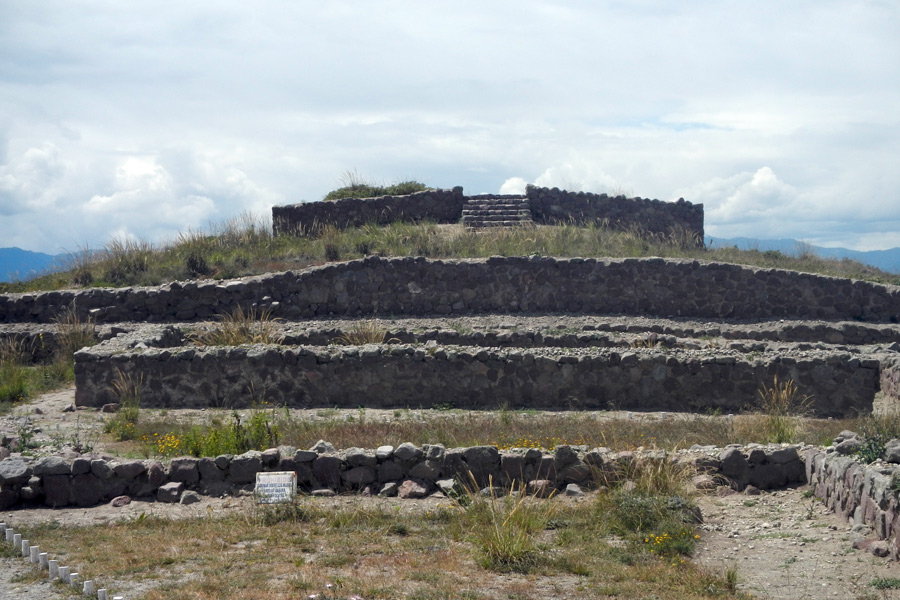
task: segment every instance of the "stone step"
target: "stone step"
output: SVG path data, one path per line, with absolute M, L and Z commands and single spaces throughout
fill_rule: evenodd
M 530 212 L 525 210 L 515 209 L 487 210 L 485 209 L 463 209 L 462 217 L 471 216 L 475 217 L 482 216 L 502 215 L 506 216 L 523 217 L 531 218 Z
M 529 203 L 526 197 L 511 195 L 486 195 L 469 197 L 462 210 L 462 223 L 468 230 L 475 230 L 483 228 L 514 227 L 533 223 Z

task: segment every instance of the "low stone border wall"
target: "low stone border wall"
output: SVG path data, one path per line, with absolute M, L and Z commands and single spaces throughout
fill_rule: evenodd
M 767 353 L 756 357 L 724 351 L 636 349 L 625 351 L 543 348 L 529 350 L 428 345 L 301 346 L 253 345 L 234 347 L 199 347 L 154 348 L 107 342 L 75 353 L 76 405 L 98 407 L 118 400 L 112 389 L 122 376 L 139 385 L 142 406 L 161 408 L 239 408 L 267 402 L 272 405 L 305 408 L 316 407 L 425 408 L 442 405 L 474 409 L 494 409 L 499 406 L 553 410 L 608 409 L 682 411 L 718 410 L 737 413 L 755 407 L 761 385 L 772 385 L 773 377 L 796 382 L 800 393 L 811 396 L 817 417 L 842 416 L 870 411 L 879 382 L 879 360 L 846 352 L 794 352 L 789 356 Z
M 828 508 L 861 527 L 862 535 L 854 542 L 857 547 L 869 550 L 880 557 L 890 555 L 894 560 L 900 560 L 900 484 L 900 468 L 886 463 L 875 465 L 864 465 L 857 462 L 854 457 L 843 455 L 837 452 L 826 452 L 810 448 L 806 453 L 806 477 L 816 496 L 824 502 Z M 873 534 L 877 541 L 865 540 L 865 533 Z
M 69 306 L 99 322 L 158 322 L 210 320 L 239 306 L 269 308 L 273 316 L 294 319 L 334 316 L 487 314 L 492 313 L 560 313 L 605 314 L 712 319 L 820 319 L 896 323 L 900 317 L 900 287 L 788 271 L 760 269 L 727 264 L 671 259 L 559 259 L 535 256 L 461 260 L 373 257 L 307 269 L 224 282 L 208 281 L 177 282 L 154 288 L 91 289 L 0 295 L 0 322 L 50 322 Z
M 537 449 L 500 450 L 491 446 L 446 449 L 442 444 L 417 446 L 407 443 L 370 449 L 350 448 L 337 452 L 329 443 L 321 441 L 308 451 L 285 448 L 206 458 L 185 457 L 172 459 L 167 466 L 158 460 L 114 460 L 84 457 L 69 461 L 54 455 L 38 459 L 8 458 L 0 462 L 0 511 L 23 504 L 57 507 L 72 505 L 88 507 L 123 496 L 187 503 L 197 501 L 196 493 L 219 496 L 252 489 L 258 472 L 296 471 L 299 489 L 314 495 L 354 492 L 409 498 L 423 497 L 440 490 L 449 491 L 457 481 L 463 485 L 496 486 L 526 485 L 542 494 L 564 489 L 571 484 L 590 488 L 621 477 L 627 464 L 642 457 L 685 460 L 697 468 L 700 477 L 694 481 L 702 487 L 726 484 L 740 491 L 750 484 L 763 491 L 805 481 L 805 468 L 797 446 L 757 446 L 746 448 L 730 447 L 724 450 L 709 448 L 669 455 L 655 453 L 612 452 L 605 448 L 559 446 L 550 454 Z
M 207 458 L 176 457 L 166 465 L 156 460 L 128 460 L 82 457 L 71 461 L 55 456 L 34 459 L 19 457 L 0 460 L 0 511 L 21 506 L 92 506 L 107 501 L 116 502 L 124 496 L 187 504 L 199 500 L 198 494 L 219 496 L 252 490 L 257 472 L 296 471 L 300 490 L 316 496 L 355 491 L 374 495 L 422 498 L 440 490 L 449 494 L 457 482 L 486 486 L 526 485 L 530 492 L 546 495 L 557 489 L 577 494 L 580 487 L 593 488 L 620 477 L 630 462 L 646 457 L 687 462 L 698 471 L 692 482 L 699 488 L 711 490 L 723 484 L 739 491 L 779 489 L 794 484 L 809 483 L 815 495 L 830 509 L 860 526 L 855 546 L 900 560 L 900 466 L 885 462 L 867 466 L 840 452 L 793 445 L 697 447 L 671 454 L 647 452 L 613 452 L 605 448 L 558 446 L 551 454 L 535 449 L 500 450 L 492 446 L 447 449 L 441 445 L 404 444 L 373 449 L 350 448 L 339 452 L 322 440 L 309 450 L 297 450 L 287 447 Z

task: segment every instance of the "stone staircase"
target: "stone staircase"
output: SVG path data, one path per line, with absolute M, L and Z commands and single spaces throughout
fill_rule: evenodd
M 471 230 L 499 227 L 510 227 L 533 224 L 529 202 L 525 196 L 511 195 L 481 195 L 469 197 L 463 207 L 462 214 L 462 223 L 466 229 Z

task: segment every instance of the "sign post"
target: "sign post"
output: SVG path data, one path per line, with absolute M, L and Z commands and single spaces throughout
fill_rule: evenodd
M 258 472 L 256 475 L 256 481 L 255 494 L 259 504 L 266 504 L 290 502 L 296 497 L 297 483 L 297 474 L 293 471 L 287 471 L 283 472 Z

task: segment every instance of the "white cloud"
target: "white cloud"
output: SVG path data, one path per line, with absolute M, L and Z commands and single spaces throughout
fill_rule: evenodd
M 521 195 L 525 193 L 528 182 L 524 179 L 520 177 L 513 177 L 506 180 L 500 188 L 499 192 L 500 194 Z
M 11 164 L 0 165 L 0 214 L 13 214 L 21 212 L 41 210 L 53 204 L 58 199 L 56 185 L 65 173 L 65 166 L 60 158 L 58 149 L 53 143 L 45 143 L 38 147 L 29 148 Z
M 41 3 L 4 3 L 0 34 L 0 240 L 27 248 L 56 252 L 60 243 L 98 245 L 120 227 L 142 238 L 154 238 L 250 210 L 266 214 L 273 205 L 321 198 L 349 167 L 380 181 L 414 178 L 439 186 L 463 185 L 471 193 L 521 189 L 523 182 L 673 200 L 681 196 L 707 205 L 707 229 L 764 237 L 776 233 L 810 239 L 894 239 L 890 224 L 900 222 L 900 175 L 894 164 L 900 153 L 900 39 L 900 4 L 759 1 L 755 3 L 562 3 L 543 1 L 417 5 L 415 12 L 399 0 L 249 4 L 228 0 L 212 5 L 182 3 L 160 11 L 158 4 L 140 0 L 120 4 L 51 0 Z

